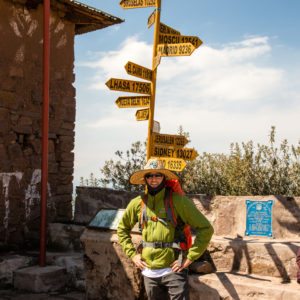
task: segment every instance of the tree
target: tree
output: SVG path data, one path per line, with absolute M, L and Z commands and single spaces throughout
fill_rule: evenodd
M 201 153 L 196 160 L 187 162 L 187 166 L 182 172 L 178 174 L 184 190 L 188 193 L 198 193 L 212 195 L 280 195 L 293 196 L 300 195 L 300 141 L 297 146 L 289 145 L 287 140 L 283 140 L 277 148 L 275 142 L 275 127 L 272 127 L 269 138 L 269 145 L 265 145 L 257 144 L 255 148 L 253 141 L 244 142 L 240 144 L 236 143 L 231 143 L 229 155 L 221 154 Z M 143 168 L 145 163 L 146 151 L 146 143 L 136 142 L 124 154 L 121 150 L 114 153 L 120 158 L 116 161 L 112 160 L 106 161 L 104 166 L 101 170 L 102 176 L 98 181 L 92 176 L 94 182 L 99 182 L 103 186 L 110 186 L 115 189 L 121 189 L 130 191 L 143 189 L 143 187 L 129 184 L 129 178 L 132 173 Z M 179 127 L 178 133 L 189 138 L 189 134 L 183 131 L 182 127 Z M 82 182 L 86 181 L 82 178 Z

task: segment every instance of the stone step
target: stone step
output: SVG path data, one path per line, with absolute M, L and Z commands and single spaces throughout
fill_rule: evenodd
M 300 245 L 300 240 L 286 240 L 255 238 L 240 238 L 220 237 L 214 236 L 209 247 L 210 254 L 218 271 L 231 272 L 240 272 L 265 276 L 271 276 L 279 278 L 284 282 L 288 282 L 292 279 L 296 278 L 297 269 L 296 260 L 296 253 Z
M 189 276 L 190 294 L 190 300 L 218 300 L 222 299 L 231 300 L 300 300 L 300 286 L 294 279 L 289 283 L 283 284 L 279 278 L 238 273 L 234 274 L 233 273 L 217 272 L 218 273 L 207 274 L 199 276 L 197 275 L 193 275 Z

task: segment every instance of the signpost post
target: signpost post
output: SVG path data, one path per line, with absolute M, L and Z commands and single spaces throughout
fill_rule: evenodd
M 154 123 L 154 116 L 156 91 L 157 69 L 161 61 L 161 57 L 186 56 L 190 56 L 202 43 L 199 37 L 183 35 L 177 30 L 165 24 L 160 22 L 161 12 L 161 0 L 120 0 L 120 6 L 125 9 L 156 7 L 149 17 L 147 24 L 149 29 L 154 24 L 153 54 L 152 57 L 152 69 L 150 69 L 129 61 L 124 66 L 127 73 L 128 74 L 142 79 L 146 81 L 136 81 L 124 79 L 111 78 L 105 83 L 110 90 L 141 94 L 145 96 L 121 96 L 115 102 L 119 108 L 128 108 L 147 107 L 136 111 L 136 120 L 141 121 L 148 120 L 147 161 L 151 157 L 155 157 L 163 161 L 166 168 L 179 172 L 183 170 L 186 165 L 185 160 L 194 160 L 198 155 L 197 150 L 190 148 L 183 148 L 189 141 L 184 135 L 159 134 L 160 127 L 158 122 Z

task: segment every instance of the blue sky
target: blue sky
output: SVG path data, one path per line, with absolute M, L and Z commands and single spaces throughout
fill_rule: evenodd
M 300 139 L 300 38 L 299 0 L 186 0 L 162 0 L 161 21 L 187 35 L 196 35 L 205 43 L 189 57 L 163 58 L 158 68 L 155 120 L 160 122 L 162 133 L 176 134 L 180 125 L 190 133 L 191 142 L 187 147 L 193 147 L 199 152 L 229 153 L 230 143 L 252 140 L 256 143 L 267 143 L 271 126 L 276 126 L 278 143 L 285 137 L 290 144 L 296 145 Z M 114 102 L 117 98 L 126 94 L 108 90 L 104 83 L 111 77 L 139 80 L 126 74 L 124 67 L 128 60 L 151 68 L 152 58 L 153 28 L 147 29 L 147 20 L 154 8 L 148 8 L 125 10 L 119 6 L 119 0 L 80 0 L 84 3 L 125 20 L 124 23 L 76 37 L 75 44 L 75 63 L 77 103 L 74 183 L 78 185 L 80 176 L 87 178 L 92 171 L 99 178 L 101 168 L 106 160 L 113 158 L 115 150 L 127 150 L 134 141 L 144 141 L 147 136 L 147 122 L 135 122 L 135 109 L 118 109 Z

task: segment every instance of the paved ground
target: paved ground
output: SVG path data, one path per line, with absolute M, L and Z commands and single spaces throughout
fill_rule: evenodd
M 36 294 L 14 290 L 0 290 L 0 300 L 84 300 L 85 298 L 85 293 L 76 291 L 60 292 L 53 292 L 48 294 L 42 293 L 44 294 Z

